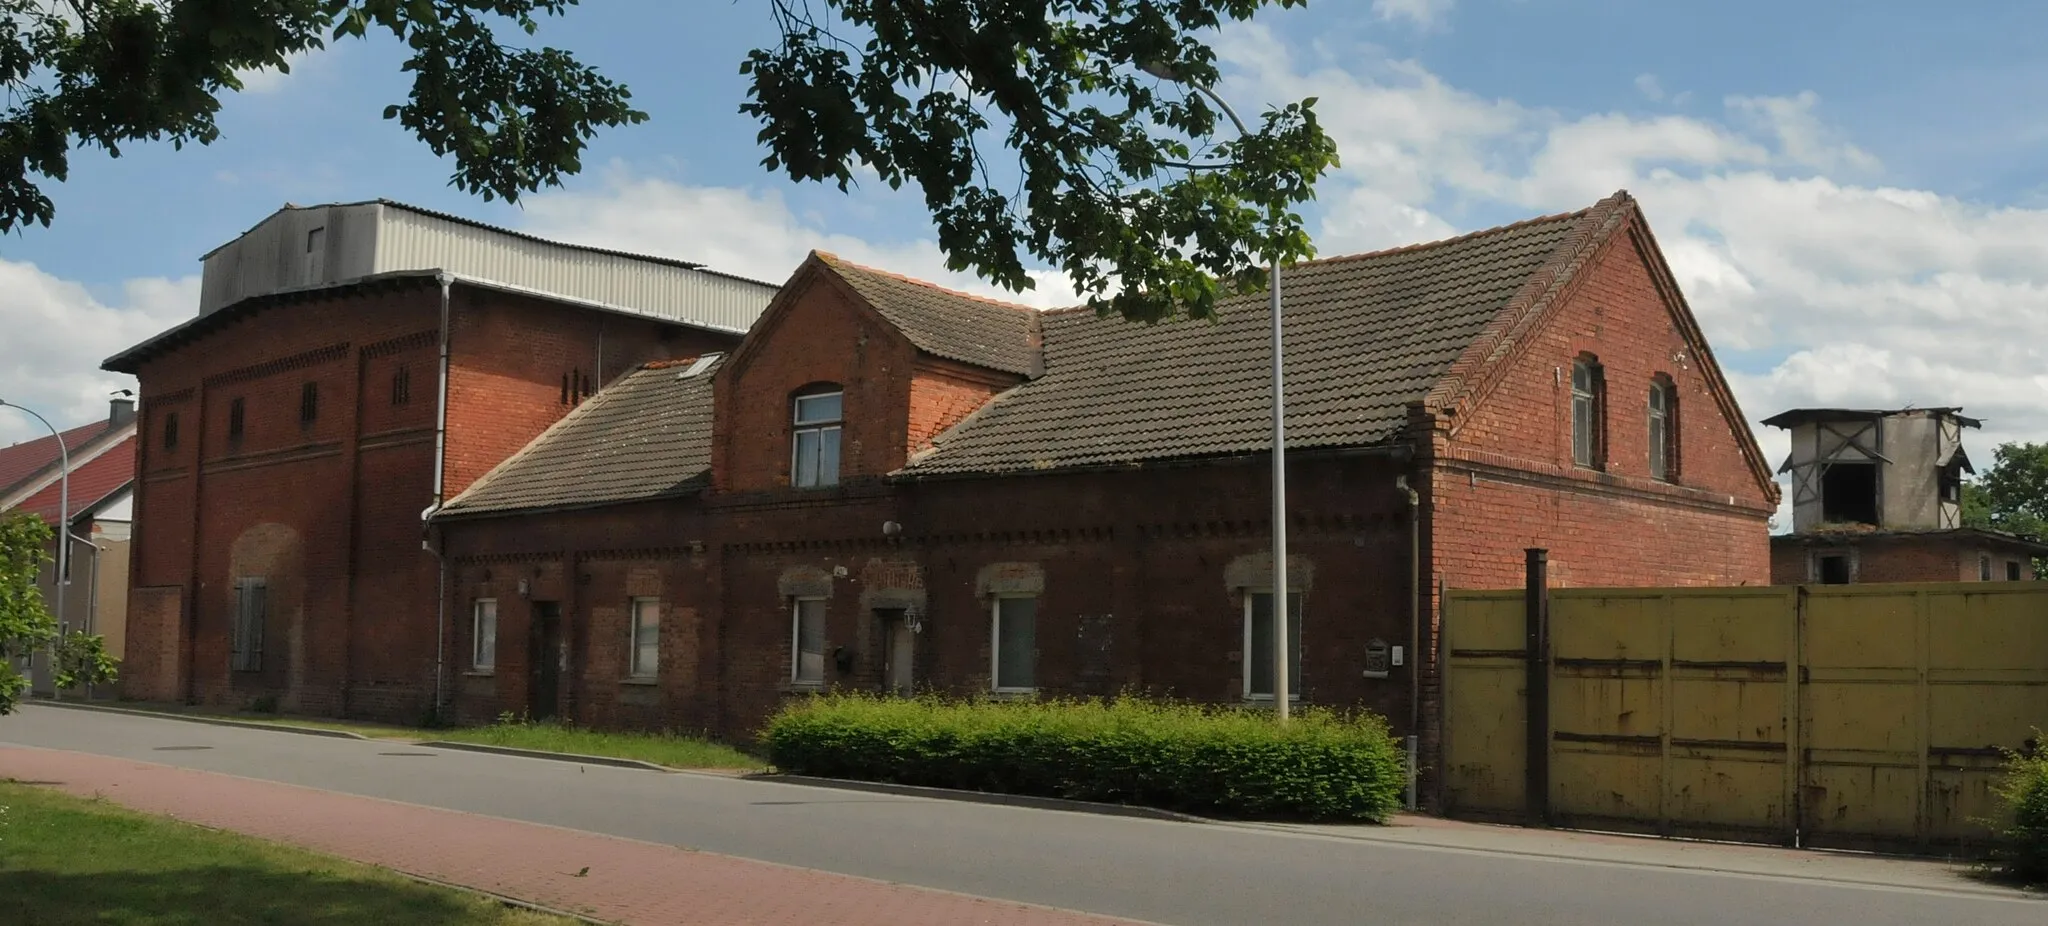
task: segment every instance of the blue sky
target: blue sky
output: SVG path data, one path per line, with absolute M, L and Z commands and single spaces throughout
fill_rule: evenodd
M 1992 420 L 1975 442 L 2048 436 L 2048 125 L 2048 59 L 2038 54 L 2048 3 L 1807 3 L 1556 0 L 1313 0 L 1305 11 L 1273 9 L 1220 37 L 1228 94 L 1242 110 L 1316 93 L 1346 162 L 1310 216 L 1325 254 L 1402 244 L 1585 205 L 1623 185 L 1637 194 L 1752 417 L 1808 402 L 1964 405 Z M 608 0 L 546 24 L 542 40 L 577 51 L 632 88 L 650 123 L 601 136 L 587 153 L 585 175 L 519 209 L 466 196 L 446 186 L 449 167 L 378 114 L 405 94 L 401 49 L 388 40 L 348 42 L 300 62 L 291 76 L 261 75 L 220 114 L 224 138 L 209 148 L 137 147 L 118 160 L 79 151 L 68 183 L 52 186 L 58 224 L 0 240 L 0 330 L 20 333 L 0 343 L 0 397 L 26 396 L 67 419 L 88 416 L 121 381 L 94 369 L 103 356 L 191 314 L 198 257 L 284 204 L 387 197 L 564 238 L 709 262 L 724 269 L 779 280 L 809 246 L 984 290 L 942 272 L 920 204 L 907 194 L 794 186 L 762 170 L 737 65 L 747 49 L 772 39 L 767 11 L 757 0 Z M 25 427 L 0 415 L 0 443 L 28 436 Z M 1055 279 L 1035 301 L 1059 301 Z

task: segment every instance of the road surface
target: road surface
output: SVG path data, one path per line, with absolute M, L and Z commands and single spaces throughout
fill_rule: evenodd
M 2048 921 L 2048 901 L 1984 887 L 1938 865 L 1743 848 L 1472 827 L 1377 829 L 1242 826 L 1161 821 L 876 794 L 702 775 L 662 773 L 247 729 L 45 706 L 30 706 L 0 721 L 0 776 L 7 776 L 7 743 L 68 750 L 255 778 L 599 833 L 856 876 L 1178 926 L 1414 924 L 1732 924 L 2041 924 Z

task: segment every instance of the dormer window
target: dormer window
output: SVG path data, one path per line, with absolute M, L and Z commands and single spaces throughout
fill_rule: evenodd
M 843 413 L 843 392 L 835 387 L 797 395 L 793 401 L 793 440 L 792 485 L 801 488 L 832 486 L 838 484 Z

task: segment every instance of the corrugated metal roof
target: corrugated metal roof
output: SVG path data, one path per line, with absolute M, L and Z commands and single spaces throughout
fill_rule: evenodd
M 453 518 L 539 509 L 575 508 L 686 495 L 703 487 L 709 478 L 712 425 L 712 383 L 718 362 L 677 361 L 649 364 L 614 381 L 446 505 L 441 516 Z

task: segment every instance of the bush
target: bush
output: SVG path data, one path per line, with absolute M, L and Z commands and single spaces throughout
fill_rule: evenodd
M 2048 752 L 2037 746 L 2028 752 L 2012 754 L 2007 765 L 2007 775 L 1998 792 L 2013 819 L 2004 834 L 2003 859 L 2007 876 L 2029 883 L 2048 883 Z M 2035 743 L 2043 743 L 2042 737 L 2037 733 Z
M 1108 701 L 961 702 L 837 695 L 794 701 L 768 722 L 761 737 L 773 765 L 794 774 L 1147 806 L 1213 816 L 1386 821 L 1398 805 L 1404 782 L 1403 758 L 1381 717 L 1311 708 L 1301 710 L 1283 727 L 1262 711 L 1162 703 L 1126 698 Z

